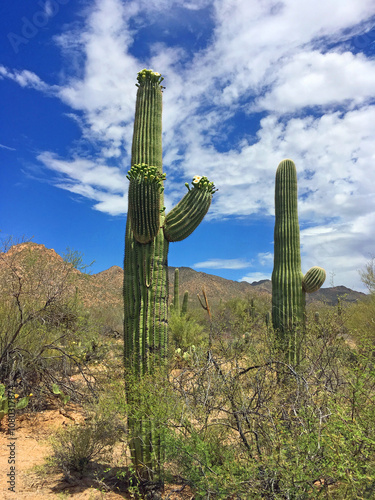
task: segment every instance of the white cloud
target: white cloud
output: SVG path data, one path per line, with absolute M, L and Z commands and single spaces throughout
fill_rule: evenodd
M 317 51 L 309 51 L 294 55 L 285 64 L 278 68 L 273 88 L 257 101 L 257 108 L 261 110 L 265 109 L 274 112 L 294 112 L 299 109 L 308 106 L 318 106 L 323 107 L 348 101 L 349 106 L 360 105 L 373 98 L 375 83 L 375 61 L 368 59 L 362 54 L 353 54 L 349 52 L 339 53 L 335 52 L 321 53 Z
M 12 71 L 0 64 L 0 79 L 8 78 L 14 81 L 19 85 L 24 88 L 30 88 L 47 93 L 52 93 L 57 87 L 51 86 L 44 82 L 34 73 L 30 71 L 26 70 L 21 71 L 17 70 Z
M 16 151 L 16 149 L 2 144 L 0 144 L 0 148 L 5 149 L 12 151 Z
M 71 184 L 64 182 L 66 183 L 56 183 L 56 186 L 96 202 L 93 206 L 94 209 L 112 215 L 121 215 L 125 213 L 127 208 L 127 196 L 123 195 L 111 194 L 95 189 L 90 186 L 81 184 Z
M 265 253 L 258 253 L 258 260 L 261 266 L 269 266 L 273 264 L 273 261 L 274 257 L 273 253 L 267 252 Z
M 241 269 L 251 267 L 251 263 L 243 259 L 212 259 L 207 261 L 195 263 L 192 267 L 195 268 L 220 269 Z
M 134 1 L 125 5 L 119 0 L 103 0 L 96 3 L 94 9 L 88 12 L 86 24 L 83 28 L 79 26 L 73 31 L 68 32 L 55 39 L 65 54 L 75 62 L 76 71 L 64 81 L 59 90 L 59 97 L 77 113 L 77 118 L 86 139 L 102 144 L 101 154 L 106 158 L 122 156 L 129 164 L 132 128 L 130 124 L 134 118 L 135 96 L 135 76 L 140 69 L 140 63 L 128 52 L 133 40 L 128 24 L 130 18 L 138 13 L 139 8 Z
M 52 170 L 58 174 L 55 184 L 56 186 L 97 202 L 93 207 L 97 210 L 109 213 L 112 215 L 118 215 L 126 213 L 127 207 L 127 187 L 126 176 L 116 167 L 110 167 L 102 163 L 101 164 L 87 159 L 77 158 L 68 161 L 60 159 L 48 152 L 44 152 L 38 156 L 38 160 L 44 164 L 48 169 Z
M 270 280 L 271 278 L 271 273 L 253 272 L 254 273 L 249 273 L 239 280 L 240 281 L 245 281 L 249 283 L 252 283 L 257 282 L 263 280 Z
M 375 226 L 375 210 L 363 216 L 358 217 L 349 222 L 338 222 L 323 226 L 318 226 L 301 231 L 301 239 L 302 269 L 305 273 L 309 268 L 316 265 L 324 268 L 327 273 L 327 279 L 324 286 L 331 286 L 329 275 L 335 275 L 334 285 L 345 283 L 348 287 L 363 291 L 365 291 L 365 287 L 361 284 L 359 273 L 370 259 L 374 252 L 373 237 Z

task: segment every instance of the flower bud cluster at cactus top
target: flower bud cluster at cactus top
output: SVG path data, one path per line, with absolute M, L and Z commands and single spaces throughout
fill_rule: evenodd
M 150 166 L 146 164 L 142 163 L 143 164 L 137 164 L 133 165 L 126 176 L 128 180 L 142 179 L 149 182 L 158 183 L 162 188 L 162 183 L 166 178 L 166 173 L 160 173 L 160 170 L 155 166 Z
M 147 70 L 148 69 L 143 69 L 138 73 L 137 78 L 138 84 L 136 84 L 136 86 L 143 85 L 145 82 L 149 81 L 152 83 L 160 84 L 164 79 L 159 72 L 155 72 L 151 69 Z
M 193 188 L 200 189 L 201 189 L 208 192 L 212 194 L 216 192 L 217 190 L 213 182 L 210 182 L 208 178 L 204 176 L 200 176 L 196 175 L 195 177 L 194 175 L 192 182 Z M 185 183 L 185 185 L 188 189 L 190 192 L 190 187 L 188 183 Z

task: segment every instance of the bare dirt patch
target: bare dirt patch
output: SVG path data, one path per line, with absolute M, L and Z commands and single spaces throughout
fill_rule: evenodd
M 18 500 L 22 499 L 33 500 L 45 499 L 103 500 L 117 500 L 134 498 L 129 493 L 121 491 L 111 491 L 107 485 L 100 481 L 101 473 L 107 466 L 115 470 L 119 470 L 127 464 L 128 458 L 125 443 L 121 443 L 115 448 L 111 464 L 92 464 L 91 468 L 87 477 L 67 481 L 62 473 L 53 472 L 44 467 L 46 463 L 45 459 L 52 454 L 52 449 L 49 439 L 57 430 L 67 426 L 79 424 L 84 421 L 84 413 L 76 406 L 72 404 L 60 409 L 53 409 L 35 413 L 18 414 L 16 418 L 16 428 L 13 438 L 8 433 L 8 423 L 6 417 L 2 420 L 0 430 L 0 498 L 6 500 Z M 194 498 L 190 488 L 186 487 L 181 490 L 180 485 L 167 485 L 161 498 L 171 500 L 190 500 Z M 15 492 L 8 490 L 10 477 L 8 475 L 11 466 L 8 462 L 11 443 L 15 443 Z M 119 490 L 123 489 L 119 481 Z M 98 471 L 97 479 L 93 478 Z M 112 489 L 116 490 L 115 483 Z

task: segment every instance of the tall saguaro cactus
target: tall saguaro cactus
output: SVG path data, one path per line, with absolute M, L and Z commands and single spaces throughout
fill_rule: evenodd
M 300 232 L 298 219 L 297 196 L 297 176 L 295 163 L 287 158 L 279 164 L 276 174 L 275 195 L 274 263 L 272 278 L 272 321 L 282 349 L 287 353 L 287 361 L 294 366 L 299 363 L 300 351 L 304 326 L 306 293 L 311 293 L 319 289 L 325 281 L 326 275 L 324 269 L 317 267 L 311 268 L 304 277 L 301 268 L 300 243 Z
M 209 208 L 215 187 L 206 177 L 195 176 L 187 193 L 172 211 L 166 216 L 163 197 L 163 184 L 166 177 L 162 170 L 162 90 L 161 83 L 163 79 L 159 73 L 144 69 L 138 73 L 138 85 L 132 148 L 131 168 L 127 176 L 129 180 L 128 211 L 125 242 L 124 279 L 124 362 L 126 372 L 136 377 L 152 373 L 155 366 L 162 365 L 167 353 L 168 335 L 168 288 L 167 259 L 169 242 L 182 240 L 192 233 L 202 220 Z M 136 422 L 129 419 L 129 427 L 132 434 L 131 450 L 133 461 L 138 470 L 145 470 L 149 472 L 148 477 L 154 478 L 156 469 L 160 468 L 160 441 L 147 422 Z M 128 402 L 133 400 L 129 387 L 127 391 Z

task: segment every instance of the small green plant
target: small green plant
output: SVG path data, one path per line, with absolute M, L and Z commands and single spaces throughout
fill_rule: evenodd
M 63 393 L 57 384 L 53 384 L 52 389 L 53 393 L 58 396 L 61 401 L 63 404 L 64 405 L 68 403 L 70 399 L 70 396 L 66 394 Z
M 185 351 L 180 348 L 175 349 L 174 358 L 175 360 L 179 366 L 188 365 L 192 364 L 194 359 L 194 355 L 196 351 L 196 349 L 195 345 L 192 345 Z
M 68 247 L 67 247 L 65 252 L 64 252 L 62 256 L 64 261 L 68 263 L 72 264 L 73 267 L 78 270 L 86 273 L 88 268 L 90 268 L 95 262 L 95 260 L 93 261 L 89 264 L 85 264 L 83 259 L 84 255 L 81 251 L 73 250 Z
M 0 422 L 9 412 L 9 398 L 6 394 L 6 388 L 4 384 L 0 384 Z M 14 397 L 16 400 L 14 407 L 15 410 L 19 410 L 24 408 L 28 405 L 30 398 L 33 394 L 18 399 L 19 395 L 14 393 Z

